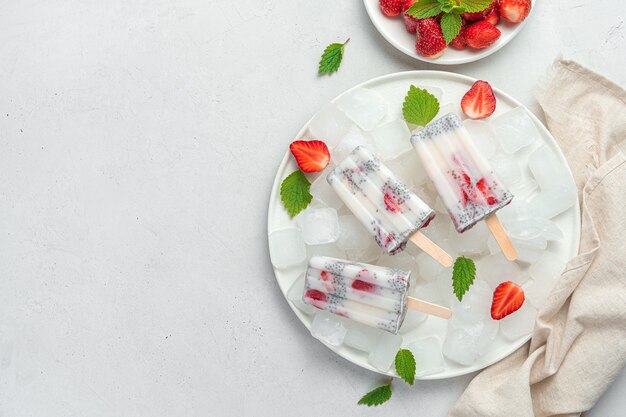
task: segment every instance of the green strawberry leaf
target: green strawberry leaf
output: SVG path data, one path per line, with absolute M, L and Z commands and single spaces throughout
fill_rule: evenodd
M 391 387 L 391 383 L 389 383 L 376 388 L 363 396 L 358 402 L 359 405 L 376 406 L 382 404 L 390 399 L 392 394 Z
M 404 349 L 400 349 L 396 355 L 395 360 L 395 366 L 397 374 L 408 384 L 413 386 L 415 378 L 416 364 L 415 359 L 413 354 L 410 350 Z
M 439 111 L 439 103 L 437 99 L 426 90 L 417 88 L 412 84 L 403 103 L 403 115 L 406 121 L 409 123 L 420 126 L 425 126 L 436 116 Z
M 462 17 L 458 14 L 450 13 L 443 15 L 440 22 L 443 35 L 446 44 L 448 44 L 459 34 L 462 24 Z
M 459 0 L 459 6 L 464 7 L 466 12 L 479 12 L 485 10 L 494 0 Z
M 281 185 L 280 191 L 281 199 L 290 216 L 293 217 L 307 207 L 312 200 L 312 196 L 309 191 L 311 184 L 302 171 L 298 170 L 295 171 L 284 179 Z
M 476 269 L 474 261 L 472 259 L 463 257 L 458 257 L 455 262 L 453 268 L 453 290 L 459 301 L 462 301 L 463 296 L 467 291 L 474 281 L 476 273 Z
M 442 6 L 438 0 L 420 0 L 413 4 L 405 13 L 416 18 L 420 19 L 432 17 L 437 16 L 442 11 L 441 6 Z
M 328 46 L 325 50 L 322 56 L 320 61 L 318 70 L 319 74 L 327 74 L 335 72 L 338 70 L 342 61 L 344 49 L 345 45 L 349 42 L 350 38 L 343 43 L 333 43 Z

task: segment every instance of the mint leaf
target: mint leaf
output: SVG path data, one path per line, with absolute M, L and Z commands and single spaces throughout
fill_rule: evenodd
M 328 46 L 323 53 L 319 65 L 319 74 L 326 74 L 335 72 L 338 70 L 342 60 L 345 45 L 349 42 L 350 38 L 343 43 L 333 43 Z
M 419 19 L 427 18 L 437 16 L 442 11 L 440 6 L 442 6 L 438 0 L 420 0 L 413 4 L 405 13 Z
M 472 284 L 473 284 L 476 273 L 476 268 L 473 260 L 465 257 L 458 257 L 455 262 L 453 268 L 453 289 L 459 301 L 462 301 L 463 296 Z
M 408 384 L 413 386 L 415 378 L 416 364 L 415 359 L 413 354 L 410 350 L 404 349 L 400 349 L 396 355 L 395 360 L 395 366 L 397 374 Z
M 281 185 L 280 191 L 281 199 L 290 216 L 293 217 L 307 207 L 312 200 L 312 196 L 309 191 L 311 185 L 310 183 L 302 171 L 297 170 L 284 179 Z
M 442 17 L 440 22 L 443 35 L 446 44 L 448 44 L 459 34 L 462 24 L 462 19 L 460 15 L 453 13 L 448 14 L 444 14 Z
M 479 12 L 485 10 L 494 0 L 459 0 L 459 6 L 464 7 L 466 12 Z
M 439 102 L 435 97 L 426 90 L 417 88 L 412 84 L 403 103 L 403 116 L 408 123 L 414 124 L 420 126 L 425 126 L 436 116 L 439 111 Z
M 382 404 L 390 399 L 392 394 L 391 387 L 391 383 L 378 387 L 364 395 L 358 402 L 359 405 L 376 406 Z

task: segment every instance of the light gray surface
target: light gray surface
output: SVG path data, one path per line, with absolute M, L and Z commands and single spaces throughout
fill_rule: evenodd
M 397 382 L 393 400 L 377 411 L 356 407 L 358 398 L 382 379 L 348 363 L 311 338 L 289 309 L 275 283 L 267 252 L 266 215 L 269 192 L 278 164 L 294 134 L 322 104 L 354 84 L 382 74 L 408 69 L 438 69 L 412 60 L 391 48 L 374 30 L 360 1 L 319 0 L 314 2 L 256 1 L 22 1 L 4 4 L 0 10 L 0 326 L 0 416 L 239 416 L 402 415 L 443 416 L 472 377 L 421 383 L 410 389 Z M 588 2 L 542 1 L 529 25 L 506 48 L 475 64 L 445 68 L 490 81 L 538 112 L 534 94 L 552 59 L 560 53 L 590 66 L 622 85 L 626 84 L 623 14 L 618 0 L 607 0 L 601 9 Z M 331 77 L 316 77 L 316 65 L 326 44 L 351 38 L 341 72 Z M 618 417 L 626 405 L 623 375 L 589 415 Z

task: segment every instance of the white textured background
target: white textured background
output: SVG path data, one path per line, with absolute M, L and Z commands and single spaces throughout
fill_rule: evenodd
M 267 250 L 266 215 L 269 193 L 277 165 L 300 126 L 329 99 L 355 84 L 386 73 L 412 69 L 438 69 L 412 60 L 391 48 L 373 28 L 359 0 L 274 1 L 148 0 L 21 0 L 0 5 L 0 417 L 113 416 L 358 416 L 369 415 L 443 416 L 472 377 L 421 383 L 409 390 L 398 383 L 392 401 L 376 411 L 355 406 L 359 397 L 382 380 L 347 362 L 310 337 L 291 312 L 274 281 Z M 541 79 L 557 54 L 580 61 L 624 86 L 626 81 L 625 17 L 621 1 L 540 1 L 531 22 L 505 49 L 480 62 L 446 69 L 488 80 L 539 112 L 534 97 Z M 341 71 L 331 77 L 316 77 L 316 66 L 324 46 L 351 37 Z M 596 417 L 623 416 L 626 379 L 623 375 L 589 415 Z

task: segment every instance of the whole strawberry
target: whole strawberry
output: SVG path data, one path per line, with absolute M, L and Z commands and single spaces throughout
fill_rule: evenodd
M 516 23 L 523 21 L 527 17 L 530 12 L 532 5 L 530 0 L 500 0 L 499 8 L 501 17 L 511 22 Z
M 497 8 L 497 0 L 494 0 L 487 8 L 479 12 L 470 12 L 462 13 L 461 15 L 465 20 L 470 21 L 477 21 L 481 20 L 487 16 L 496 6 Z
M 447 46 L 439 23 L 433 18 L 428 18 L 424 19 L 419 19 L 418 21 L 416 33 L 417 33 L 416 40 L 416 50 L 420 55 L 431 58 L 437 58 L 443 53 Z
M 500 30 L 490 23 L 483 20 L 472 24 L 468 27 L 465 33 L 465 37 L 467 45 L 473 48 L 478 49 L 486 48 L 496 42 L 499 38 L 501 34 Z
M 416 33 L 417 27 L 418 19 L 410 15 L 404 14 L 404 16 L 403 14 L 405 26 L 406 28 L 409 33 Z
M 466 48 L 466 44 L 465 33 L 467 28 L 467 24 L 465 20 L 462 20 L 462 24 L 459 32 L 457 36 L 451 41 L 449 45 L 454 48 L 460 50 L 462 50 Z
M 413 4 L 413 0 L 379 0 L 380 7 L 382 12 L 387 16 L 394 17 L 407 10 Z

